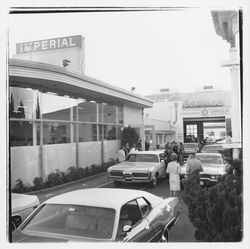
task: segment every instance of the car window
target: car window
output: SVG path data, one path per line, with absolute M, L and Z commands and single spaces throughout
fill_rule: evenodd
M 142 219 L 142 217 L 140 209 L 136 200 L 132 200 L 134 201 L 129 202 L 126 204 L 121 208 L 120 217 L 125 217 L 131 220 L 131 224 L 132 226 L 134 225 Z
M 196 158 L 201 161 L 201 163 L 217 164 L 223 164 L 223 159 L 221 157 L 217 156 L 201 155 L 197 155 Z
M 150 209 L 150 205 L 148 204 L 144 198 L 138 198 L 137 201 L 139 207 L 141 212 L 143 218 L 146 214 L 147 214 Z
M 197 149 L 198 148 L 198 144 L 184 144 L 184 148 L 185 148 L 188 149 L 186 148 Z
M 159 162 L 159 160 L 158 155 L 152 154 L 130 154 L 126 159 L 126 161 L 131 162 Z
M 221 146 L 204 146 L 202 150 L 203 151 L 218 152 L 219 150 L 223 150 L 223 147 Z
M 160 159 L 165 159 L 165 154 L 164 153 L 160 153 L 159 155 Z
M 43 232 L 53 234 L 59 234 L 73 236 L 108 239 L 112 236 L 115 217 L 115 210 L 108 208 L 74 205 L 52 204 L 47 204 L 38 210 L 38 211 L 25 225 L 22 229 L 27 232 Z

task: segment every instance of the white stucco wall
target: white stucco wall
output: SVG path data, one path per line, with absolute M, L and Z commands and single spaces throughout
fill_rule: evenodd
M 103 141 L 104 149 L 104 162 L 108 162 L 110 158 L 117 159 L 117 155 L 116 155 L 119 149 L 120 145 L 120 140 L 109 140 L 111 141 L 105 140 L 107 141 Z
M 85 167 L 90 166 L 93 164 L 100 164 L 102 160 L 102 142 L 100 141 L 96 142 L 85 142 L 79 143 L 79 166 L 84 168 Z
M 69 143 L 65 144 L 60 144 L 44 145 L 43 147 L 44 173 L 46 175 L 52 172 L 57 169 L 66 172 L 67 169 L 72 166 L 76 166 L 76 144 L 74 143 Z
M 14 147 L 10 148 L 10 152 L 11 178 L 11 186 L 14 187 L 15 183 L 16 180 L 20 178 L 25 184 L 29 183 L 33 184 L 33 179 L 38 176 L 40 176 L 39 163 L 39 146 L 24 146 L 20 147 Z

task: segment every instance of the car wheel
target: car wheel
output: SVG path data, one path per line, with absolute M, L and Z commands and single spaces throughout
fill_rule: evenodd
M 151 185 L 154 189 L 157 185 L 158 181 L 158 176 L 159 175 L 155 174 L 152 179 L 151 184 Z
M 114 186 L 116 187 L 120 187 L 122 183 L 117 181 L 113 181 Z

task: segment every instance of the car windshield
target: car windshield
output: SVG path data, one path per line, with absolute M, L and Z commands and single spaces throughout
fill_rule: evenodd
M 193 149 L 197 149 L 198 148 L 198 144 L 184 144 L 184 148 L 188 149 L 186 148 L 190 149 L 189 148 Z
M 93 238 L 110 239 L 112 236 L 114 224 L 115 216 L 115 209 L 97 207 L 87 206 L 72 205 L 54 204 L 45 204 L 38 210 L 25 225 L 22 229 L 26 232 L 40 232 L 73 236 L 86 237 Z
M 223 147 L 221 146 L 205 146 L 202 148 L 202 152 L 206 152 L 204 151 L 209 152 L 217 152 L 223 149 Z
M 126 159 L 126 161 L 131 162 L 159 162 L 158 155 L 152 154 L 130 154 Z
M 218 156 L 202 155 L 197 155 L 196 158 L 202 162 L 200 163 L 211 164 L 223 164 L 223 160 L 222 158 Z

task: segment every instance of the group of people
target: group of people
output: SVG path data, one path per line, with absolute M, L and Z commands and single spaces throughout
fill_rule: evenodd
M 180 183 L 181 165 L 183 164 L 182 155 L 184 151 L 184 148 L 182 143 L 177 143 L 174 141 L 170 143 L 168 142 L 165 146 L 165 160 L 167 167 L 166 173 L 170 174 L 169 175 L 169 178 L 170 196 L 178 196 L 178 193 L 181 189 Z M 141 150 L 140 141 L 140 139 L 136 146 L 134 142 L 130 148 L 129 143 L 126 143 L 124 147 L 122 144 L 117 154 L 117 158 L 119 162 L 123 162 L 127 156 L 131 153 L 133 153 Z M 201 162 L 195 157 L 195 153 L 191 153 L 188 158 L 187 163 L 186 172 L 191 175 L 198 172 L 202 172 L 203 168 Z

